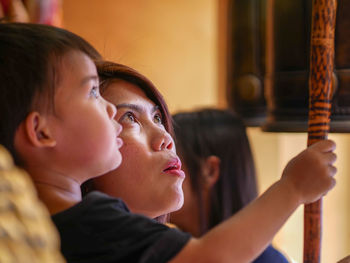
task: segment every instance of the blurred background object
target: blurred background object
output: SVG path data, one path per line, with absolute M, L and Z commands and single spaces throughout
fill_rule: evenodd
M 38 23 L 56 26 L 61 26 L 62 22 L 62 5 L 61 0 L 0 0 L 0 5 L 1 15 L 5 17 L 8 21 L 17 22 L 25 22 Z
M 39 200 L 30 178 L 25 171 L 14 166 L 12 158 L 6 150 L 0 144 L 0 262 L 7 263 L 7 262 L 22 263 L 64 263 L 65 261 L 60 252 L 59 235 L 51 220 L 51 218 L 46 208 Z
M 309 68 L 312 1 L 297 0 L 293 1 L 285 0 L 231 0 L 227 17 L 231 28 L 228 32 L 229 43 L 227 77 L 227 98 L 229 106 L 242 116 L 247 126 L 262 126 L 264 131 L 277 132 L 303 132 L 307 130 L 309 96 L 308 95 L 308 82 Z M 331 132 L 350 132 L 350 36 L 349 32 L 350 18 L 346 13 L 350 8 L 350 0 L 343 0 L 338 3 L 336 19 L 335 54 L 335 68 L 333 76 L 333 87 L 332 110 Z
M 266 32 L 266 56 L 265 95 L 267 103 L 267 120 L 263 127 L 264 131 L 281 132 L 305 132 L 307 128 L 309 95 L 308 90 L 308 84 L 310 57 L 310 43 L 311 23 L 312 1 L 297 0 L 293 1 L 285 0 L 267 0 L 267 7 L 270 11 Z M 350 17 L 347 13 L 350 8 L 350 0 L 340 0 L 338 4 L 336 15 L 335 36 L 335 56 L 333 78 L 332 111 L 330 127 L 330 132 L 350 132 L 350 33 Z
M 229 106 L 233 108 L 244 120 L 247 126 L 260 126 L 264 124 L 266 117 L 266 102 L 264 94 L 264 76 L 266 71 L 265 54 L 266 49 L 265 45 L 266 19 L 266 0 L 240 0 L 231 2 L 227 17 L 228 21 L 231 26 L 228 35 L 231 49 L 228 54 L 228 74 L 227 99 Z

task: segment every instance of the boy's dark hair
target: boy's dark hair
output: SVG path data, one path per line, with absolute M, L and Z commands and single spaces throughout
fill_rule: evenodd
M 173 115 L 177 150 L 179 151 L 183 161 L 188 169 L 187 177 L 190 179 L 192 189 L 198 198 L 198 205 L 200 212 L 200 226 L 201 234 L 203 234 L 213 227 L 237 212 L 251 201 L 257 197 L 257 189 L 255 171 L 253 158 L 245 127 L 242 120 L 230 110 L 208 109 L 204 109 L 193 112 L 184 112 Z M 210 201 L 210 210 L 209 215 L 205 215 L 202 194 L 202 186 L 204 182 L 201 169 L 203 163 L 210 155 L 214 155 L 220 158 L 220 174 L 217 182 L 211 192 Z
M 50 26 L 36 24 L 14 23 L 0 23 L 0 134 L 0 144 L 4 145 L 14 157 L 16 164 L 20 164 L 19 159 L 14 148 L 14 136 L 17 129 L 20 124 L 32 110 L 41 110 L 45 104 L 47 110 L 53 110 L 55 105 L 53 105 L 55 89 L 59 80 L 58 74 L 59 64 L 61 59 L 67 52 L 75 50 L 80 51 L 88 55 L 92 60 L 100 60 L 100 54 L 88 43 L 80 37 L 66 30 Z

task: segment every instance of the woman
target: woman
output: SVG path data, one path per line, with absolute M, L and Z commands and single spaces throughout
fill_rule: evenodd
M 115 119 L 122 125 L 123 130 L 119 136 L 123 141 L 123 145 L 120 149 L 123 159 L 121 165 L 116 169 L 98 178 L 93 179 L 92 184 L 94 189 L 122 199 L 127 205 L 131 212 L 142 214 L 150 218 L 158 218 L 179 209 L 183 203 L 183 196 L 182 185 L 185 175 L 181 168 L 181 162 L 177 156 L 172 136 L 171 119 L 163 99 L 150 81 L 136 71 L 125 66 L 109 62 L 105 62 L 96 65 L 101 81 L 101 95 L 116 106 L 117 112 Z M 172 255 L 172 262 L 250 262 L 265 249 L 275 234 L 291 214 L 300 204 L 318 199 L 322 195 L 334 184 L 333 174 L 336 170 L 328 168 L 334 163 L 335 156 L 332 152 L 335 146 L 332 142 L 326 141 L 306 150 L 289 163 L 284 171 L 283 178 L 269 188 L 262 197 L 253 202 L 244 209 L 200 238 L 191 238 L 171 245 L 162 239 L 151 251 L 156 258 L 160 251 L 166 251 L 177 245 L 178 253 Z M 317 184 L 309 184 L 314 181 L 317 173 L 317 178 L 321 177 Z M 153 225 L 146 229 L 152 232 Z M 127 235 L 128 240 L 135 238 Z M 138 229 L 145 231 L 145 227 Z
M 199 111 L 178 113 L 173 116 L 176 138 L 176 145 L 181 157 L 187 177 L 184 182 L 184 191 L 185 201 L 182 209 L 171 214 L 171 222 L 195 236 L 199 237 L 215 226 L 233 215 L 257 197 L 257 189 L 254 163 L 245 127 L 241 119 L 229 110 L 204 109 Z M 288 262 L 285 257 L 270 245 L 254 262 Z
M 176 154 L 174 141 L 172 137 L 173 129 L 167 106 L 162 96 L 149 80 L 134 70 L 123 65 L 112 63 L 104 62 L 97 65 L 101 81 L 100 91 L 104 98 L 114 103 L 117 108 L 117 115 L 115 119 L 124 126 L 121 135 L 124 145 L 121 149 L 122 156 L 130 156 L 134 158 L 124 158 L 120 167 L 116 170 L 96 179 L 89 183 L 92 188 L 102 191 L 112 196 L 121 197 L 132 212 L 142 214 L 161 222 L 166 222 L 167 214 L 180 208 L 183 203 L 182 183 L 185 176 L 181 168 L 181 162 Z M 146 170 L 150 176 L 144 176 Z

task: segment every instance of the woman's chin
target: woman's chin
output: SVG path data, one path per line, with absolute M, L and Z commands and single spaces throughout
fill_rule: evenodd
M 184 197 L 182 193 L 181 195 L 177 195 L 177 198 L 176 199 L 168 210 L 170 210 L 166 213 L 171 213 L 177 211 L 181 209 L 184 203 Z

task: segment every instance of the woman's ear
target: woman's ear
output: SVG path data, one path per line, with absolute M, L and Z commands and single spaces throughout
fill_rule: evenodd
M 26 118 L 24 121 L 24 130 L 27 137 L 29 141 L 33 146 L 40 147 L 53 147 L 56 145 L 56 141 L 53 137 L 50 130 L 47 119 L 47 117 L 42 115 L 38 112 L 31 112 Z
M 212 188 L 216 183 L 219 178 L 220 174 L 220 158 L 214 155 L 210 155 L 212 156 L 207 157 L 204 162 L 202 172 L 204 181 L 204 185 L 208 190 Z

